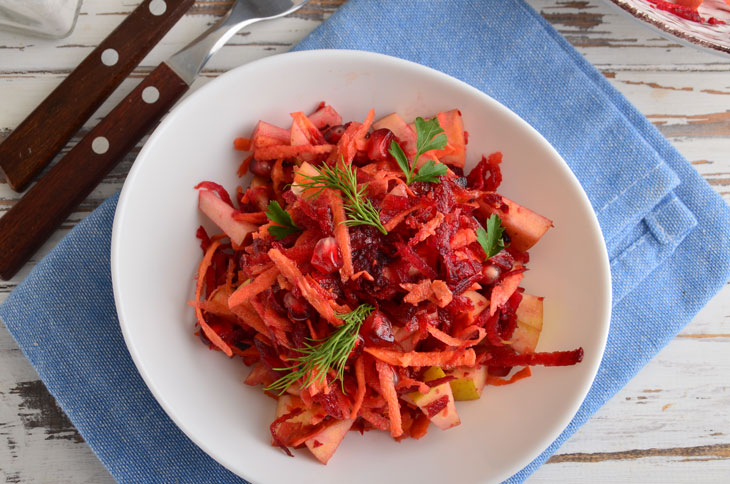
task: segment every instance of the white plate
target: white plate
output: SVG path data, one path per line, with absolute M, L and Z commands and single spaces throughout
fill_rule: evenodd
M 611 295 L 608 261 L 596 218 L 579 184 L 561 157 L 534 129 L 496 101 L 454 78 L 419 65 L 378 54 L 350 51 L 313 51 L 268 57 L 233 70 L 201 88 L 171 112 L 146 143 L 124 185 L 114 223 L 112 246 L 112 274 L 117 308 L 124 337 L 138 369 L 157 400 L 179 427 L 209 455 L 238 475 L 257 483 L 364 483 L 497 482 L 518 471 L 543 451 L 571 420 L 585 396 L 598 369 L 608 333 Z M 554 220 L 555 226 L 531 252 L 532 261 L 524 283 L 528 292 L 545 296 L 545 326 L 538 350 L 549 351 L 584 347 L 585 359 L 578 366 L 558 368 L 534 368 L 533 377 L 512 386 L 486 388 L 482 400 L 457 404 L 463 424 L 444 433 L 432 426 L 426 438 L 395 443 L 385 432 L 349 433 L 327 466 L 320 465 L 305 451 L 297 451 L 294 460 L 270 445 L 269 425 L 273 419 L 275 403 L 258 389 L 242 384 L 248 370 L 240 360 L 227 360 L 221 353 L 208 350 L 193 334 L 194 312 L 184 303 L 192 298 L 194 273 L 202 255 L 194 231 L 204 221 L 196 208 L 197 196 L 193 186 L 204 179 L 220 182 L 230 190 L 238 183 L 234 173 L 243 155 L 232 150 L 232 139 L 249 134 L 258 119 L 289 127 L 291 111 L 311 111 L 322 99 L 340 111 L 345 120 L 362 120 L 371 106 L 381 116 L 397 110 L 405 119 L 458 107 L 462 112 L 469 139 L 467 164 L 473 166 L 481 156 L 498 150 L 504 153 L 502 193 Z
M 730 55 L 730 6 L 723 0 L 704 0 L 697 10 L 702 19 L 708 20 L 712 17 L 726 23 L 713 25 L 706 22 L 702 23 L 686 19 L 668 11 L 660 9 L 647 0 L 609 0 L 612 4 L 617 6 L 628 15 L 665 36 L 676 40 L 683 44 L 713 53 L 723 55 Z

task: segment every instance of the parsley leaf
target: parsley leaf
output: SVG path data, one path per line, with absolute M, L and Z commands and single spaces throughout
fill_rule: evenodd
M 424 153 L 433 149 L 443 149 L 447 143 L 447 138 L 443 129 L 440 125 L 437 117 L 427 121 L 420 117 L 417 117 L 414 123 L 416 127 L 417 139 L 417 153 L 416 160 Z
M 290 215 L 281 207 L 277 201 L 271 201 L 268 205 L 265 214 L 275 225 L 271 225 L 268 229 L 269 233 L 277 240 L 280 240 L 291 234 L 303 231 L 293 221 Z
M 407 157 L 398 143 L 393 140 L 389 152 L 394 158 L 401 169 L 406 176 L 406 184 L 409 185 L 415 181 L 420 181 L 434 183 L 439 183 L 439 177 L 447 173 L 447 169 L 445 165 L 441 164 L 436 165 L 433 160 L 430 160 L 419 169 L 418 173 L 414 175 L 418 159 L 422 155 L 428 151 L 436 149 L 443 149 L 447 143 L 447 138 L 444 131 L 436 117 L 427 121 L 420 117 L 415 120 L 416 133 L 417 137 L 416 146 L 417 152 L 412 163 L 409 163 Z
M 502 251 L 506 247 L 502 236 L 505 229 L 501 224 L 502 224 L 501 218 L 495 214 L 492 214 L 487 221 L 487 230 L 481 227 L 477 228 L 477 240 L 482 247 L 486 255 L 485 260 L 490 258 Z
M 447 168 L 445 164 L 440 163 L 436 165 L 433 160 L 430 160 L 422 166 L 419 170 L 417 175 L 412 179 L 413 182 L 418 181 L 428 182 L 433 183 L 439 183 L 439 177 L 447 173 Z

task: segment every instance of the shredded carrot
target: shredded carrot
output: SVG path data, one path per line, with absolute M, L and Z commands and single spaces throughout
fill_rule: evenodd
M 425 414 L 421 413 L 417 415 L 417 416 L 411 426 L 410 431 L 410 436 L 415 439 L 419 439 L 426 435 L 430 421 Z
M 351 276 L 351 280 L 355 281 L 361 277 L 362 277 L 367 280 L 372 282 L 375 280 L 371 274 L 365 270 L 363 270 L 356 273 Z
M 462 339 L 451 336 L 435 327 L 429 325 L 427 330 L 434 338 L 450 346 L 459 347 L 470 347 L 477 344 L 486 336 L 486 332 L 483 328 L 474 326 L 473 328 L 478 331 L 478 335 L 475 339 L 469 340 Z
M 245 158 L 241 163 L 237 171 L 237 175 L 239 178 L 243 176 L 248 172 L 250 165 L 250 164 L 253 159 L 253 154 L 251 154 Z
M 413 237 L 409 240 L 408 244 L 413 246 L 425 240 L 429 237 L 435 235 L 436 229 L 440 226 L 444 219 L 444 215 L 440 212 L 437 212 L 434 218 L 424 224 Z
M 380 361 L 396 366 L 406 367 L 411 366 L 415 367 L 436 366 L 446 367 L 465 366 L 475 366 L 476 356 L 473 349 L 468 349 L 462 352 L 458 350 L 450 350 L 427 352 L 402 352 L 372 347 L 365 347 L 364 351 L 370 354 Z
M 394 381 L 393 370 L 389 364 L 376 360 L 376 367 L 379 377 L 381 392 L 387 403 L 388 407 L 388 415 L 390 422 L 390 429 L 392 437 L 398 437 L 403 434 L 400 410 L 400 405 L 398 401 L 398 396 L 395 388 Z
M 364 355 L 361 355 L 355 362 L 355 374 L 358 386 L 350 418 L 356 418 L 361 407 L 366 393 L 365 375 L 364 364 Z
M 344 222 L 347 220 L 342 199 L 339 194 L 331 190 L 328 190 L 328 195 L 335 225 L 334 234 L 343 257 L 343 265 L 340 269 L 341 278 L 343 282 L 348 280 L 354 273 L 352 258 L 352 251 L 348 227 Z
M 239 137 L 234 139 L 234 149 L 238 150 L 239 151 L 250 151 L 250 139 L 241 137 Z
M 257 212 L 247 213 L 240 212 L 234 213 L 232 217 L 235 220 L 247 222 L 257 224 L 259 225 L 267 223 L 267 218 L 264 211 Z
M 233 308 L 232 312 L 238 317 L 239 323 L 249 327 L 257 331 L 263 338 L 264 336 L 266 342 L 270 342 L 270 332 L 262 319 L 249 303 L 244 303 Z
M 506 380 L 498 377 L 488 376 L 487 379 L 487 385 L 492 385 L 499 386 L 508 385 L 520 380 L 531 376 L 531 370 L 529 366 L 527 366 L 514 374 L 512 377 Z
M 389 421 L 383 417 L 380 413 L 376 413 L 366 408 L 362 408 L 359 413 L 359 416 L 369 423 L 375 428 L 381 430 L 388 430 L 391 426 Z
M 254 280 L 247 284 L 243 284 L 232 294 L 228 300 L 228 305 L 230 309 L 249 300 L 260 293 L 271 287 L 276 281 L 279 271 L 278 267 L 271 267 L 271 268 L 257 276 Z
M 385 224 L 384 223 L 384 228 L 389 232 L 393 230 L 409 215 L 419 209 L 422 208 L 421 204 L 416 204 L 416 205 L 399 213 L 392 218 Z
M 334 310 L 327 300 L 323 299 L 320 291 L 315 287 L 322 288 L 312 278 L 303 276 L 301 272 L 293 261 L 282 254 L 280 250 L 273 248 L 268 251 L 269 256 L 279 270 L 292 284 L 297 286 L 306 300 L 329 322 L 336 326 L 342 325 L 342 321 L 337 317 Z
M 353 138 L 353 142 L 356 149 L 361 151 L 367 149 L 367 141 L 366 136 L 371 125 L 374 119 L 375 113 L 373 109 L 370 109 L 365 119 Z
M 213 240 L 202 260 L 199 267 L 196 286 L 195 301 L 200 302 L 206 274 L 208 269 L 212 263 L 213 256 L 218 248 L 221 244 L 220 240 Z M 197 307 L 195 309 L 196 317 L 201 328 L 206 336 L 211 342 L 228 356 L 231 357 L 233 353 L 230 347 L 206 322 L 201 308 Z
M 283 158 L 279 158 L 275 162 L 271 172 L 272 186 L 276 198 L 279 203 L 283 204 L 284 202 L 281 196 L 282 194 L 282 187 L 285 183 L 284 177 L 283 162 Z
M 286 159 L 295 157 L 304 153 L 321 154 L 327 154 L 333 152 L 336 147 L 333 145 L 328 144 L 324 145 L 299 145 L 295 146 L 279 145 L 267 146 L 256 149 L 254 155 L 257 160 L 264 161 L 276 160 L 277 159 L 282 158 Z
M 414 379 L 409 377 L 399 373 L 398 382 L 395 387 L 399 390 L 410 388 L 416 386 L 418 392 L 423 394 L 427 393 L 430 389 L 429 385 L 423 382 Z
M 403 298 L 404 302 L 414 305 L 418 305 L 419 303 L 428 299 L 432 292 L 431 289 L 431 281 L 428 279 L 424 279 L 418 283 L 403 283 L 399 285 L 409 293 Z
M 505 304 L 518 287 L 524 275 L 521 271 L 517 273 L 510 273 L 500 282 L 494 286 L 491 294 L 490 305 L 490 315 L 494 315 L 498 308 Z

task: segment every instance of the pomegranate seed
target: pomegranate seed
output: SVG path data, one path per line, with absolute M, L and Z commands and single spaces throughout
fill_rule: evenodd
M 498 266 L 490 264 L 483 269 L 483 277 L 482 281 L 486 284 L 492 284 L 496 283 L 499 278 L 501 274 L 501 270 Z
M 362 332 L 367 342 L 373 345 L 380 346 L 395 342 L 394 341 L 394 335 L 392 325 L 388 318 L 380 311 L 374 311 L 363 321 Z
M 297 297 L 291 292 L 287 292 L 283 298 L 284 305 L 286 306 L 289 317 L 293 320 L 298 321 L 306 321 L 310 316 L 308 306 L 305 300 Z
M 327 238 L 320 239 L 315 246 L 311 261 L 312 265 L 322 273 L 327 274 L 334 272 L 343 266 L 343 258 L 340 249 L 335 240 L 334 237 L 325 237 Z
M 272 169 L 272 161 L 264 161 L 253 159 L 250 165 L 250 171 L 255 175 L 263 177 L 270 177 Z
M 345 125 L 337 125 L 329 128 L 323 133 L 325 140 L 330 144 L 337 144 L 345 130 Z
M 368 140 L 367 149 L 368 158 L 371 160 L 377 160 L 385 158 L 389 155 L 388 151 L 392 142 L 396 139 L 392 131 L 385 128 L 381 128 L 372 132 Z

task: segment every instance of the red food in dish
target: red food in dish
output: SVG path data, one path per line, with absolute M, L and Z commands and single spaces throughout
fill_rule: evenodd
M 272 443 L 290 453 L 289 447 L 307 447 L 320 462 L 327 463 L 348 431 L 385 430 L 398 440 L 426 435 L 430 422 L 442 430 L 460 424 L 455 401 L 479 398 L 486 384 L 506 385 L 530 376 L 530 365 L 572 365 L 582 361 L 583 351 L 534 352 L 543 325 L 542 298 L 524 293 L 520 286 L 529 258 L 527 252 L 553 226 L 550 220 L 500 194 L 502 153 L 488 154 L 465 177 L 466 137 L 460 110 L 438 113 L 431 119 L 408 123 L 395 113 L 375 121 L 372 110 L 364 121 L 343 123 L 340 114 L 322 102 L 313 114 L 293 113 L 289 130 L 260 121 L 249 138 L 237 138 L 234 149 L 251 151 L 239 170 L 252 172 L 252 182 L 231 197 L 221 185 L 207 181 L 199 184 L 199 208 L 224 233 L 211 236 L 201 227 L 197 232 L 204 255 L 199 269 L 193 305 L 202 342 L 253 367 L 245 383 L 261 386 L 279 402 L 271 427 Z M 319 190 L 311 182 L 326 172 L 351 174 L 354 193 L 333 185 Z M 434 178 L 410 183 L 393 150 L 397 142 L 414 174 L 434 169 Z M 421 122 L 443 129 L 444 140 L 424 152 Z M 369 203 L 371 224 L 357 223 L 359 211 Z M 305 366 L 312 354 L 338 356 Z

